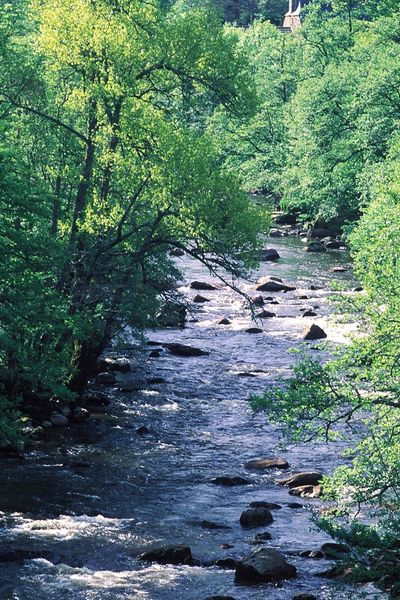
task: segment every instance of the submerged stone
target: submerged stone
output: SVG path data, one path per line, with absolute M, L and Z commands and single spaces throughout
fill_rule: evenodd
M 277 457 L 267 457 L 263 458 L 252 459 L 245 464 L 245 468 L 251 470 L 258 470 L 275 469 L 273 468 L 280 469 L 288 469 L 290 465 L 285 459 Z
M 230 487 L 244 485 L 250 485 L 252 482 L 249 480 L 239 476 L 235 476 L 231 477 L 227 476 L 221 476 L 213 479 L 210 481 L 215 485 L 220 485 Z
M 209 352 L 195 347 L 193 347 L 178 343 L 168 343 L 164 345 L 170 353 L 177 356 L 186 357 L 193 357 L 200 356 L 209 355 Z
M 212 284 L 205 282 L 195 281 L 190 284 L 190 288 L 196 290 L 202 290 L 204 291 L 209 290 L 207 291 L 217 290 L 218 288 Z
M 192 564 L 193 559 L 190 547 L 183 545 L 174 545 L 172 546 L 164 546 L 155 548 L 141 555 L 141 560 L 152 562 L 156 562 L 160 564 L 171 564 L 175 565 L 182 564 Z

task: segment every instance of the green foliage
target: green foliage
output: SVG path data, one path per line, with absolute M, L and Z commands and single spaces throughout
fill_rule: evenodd
M 400 235 L 400 164 L 398 158 L 398 141 L 395 136 L 386 160 L 374 170 L 368 189 L 370 200 L 350 237 L 356 272 L 363 285 L 364 291 L 362 302 L 358 302 L 357 309 L 363 311 L 360 317 L 360 336 L 340 356 L 324 365 L 306 355 L 294 368 L 293 377 L 270 389 L 261 397 L 253 399 L 253 407 L 257 410 L 265 410 L 272 421 L 282 423 L 296 440 L 343 438 L 350 447 L 346 463 L 338 468 L 333 475 L 324 481 L 324 494 L 338 503 L 340 520 L 325 519 L 321 524 L 331 534 L 354 545 L 379 548 L 392 544 L 398 538 L 400 527 L 398 516 L 400 505 L 400 374 L 399 351 L 400 329 L 399 321 L 400 301 L 399 239 Z M 367 523 L 372 519 L 373 525 Z
M 258 245 L 258 233 L 266 229 L 269 221 L 263 210 L 252 205 L 240 188 L 240 179 L 224 169 L 213 134 L 205 132 L 205 121 L 213 110 L 221 106 L 238 116 L 251 115 L 255 100 L 244 54 L 239 51 L 236 36 L 222 28 L 218 14 L 203 6 L 182 11 L 178 5 L 167 11 L 156 3 L 100 0 L 33 0 L 29 3 L 22 2 L 5 5 L 0 17 L 0 110 L 2 115 L 0 157 L 0 248 L 3 259 L 0 268 L 0 381 L 11 404 L 42 402 L 54 395 L 67 401 L 85 384 L 90 368 L 104 345 L 127 323 L 138 329 L 153 321 L 164 301 L 168 300 L 177 271 L 168 253 L 172 247 L 182 248 L 214 270 L 223 268 L 236 275 L 248 267 Z M 17 417 L 12 411 L 5 420 L 11 428 Z
M 236 173 L 239 168 L 243 175 L 244 184 L 247 190 L 260 189 L 276 195 L 280 193 L 285 172 L 287 145 L 287 109 L 289 101 L 296 89 L 297 68 L 301 60 L 301 42 L 297 37 L 282 35 L 276 28 L 265 22 L 255 22 L 252 26 L 245 30 L 235 32 L 239 39 L 239 47 L 248 58 L 258 93 L 257 113 L 251 117 L 239 118 L 222 108 L 214 114 L 210 122 L 210 129 L 218 134 L 226 167 Z

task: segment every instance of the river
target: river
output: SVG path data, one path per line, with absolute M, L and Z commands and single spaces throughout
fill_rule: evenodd
M 319 599 L 372 598 L 386 597 L 368 585 L 352 587 L 314 576 L 333 564 L 329 561 L 300 558 L 300 550 L 315 549 L 330 538 L 312 525 L 310 507 L 318 508 L 320 501 L 292 498 L 286 488 L 275 484 L 282 472 L 249 472 L 243 466 L 247 459 L 269 455 L 281 456 L 288 460 L 292 470 L 321 470 L 328 474 L 342 461 L 342 445 L 288 445 L 264 415 L 253 416 L 248 400 L 251 393 L 265 390 L 278 376 L 287 374 L 297 355 L 289 350 L 302 347 L 301 331 L 314 321 L 326 330 L 330 342 L 343 343 L 353 327 L 330 319 L 329 287 L 336 279 L 349 289 L 355 286 L 347 253 L 339 251 L 320 254 L 304 253 L 302 242 L 292 236 L 268 241 L 282 256 L 277 263 L 263 263 L 253 279 L 265 274 L 280 277 L 296 286 L 295 292 L 269 294 L 280 303 L 264 306 L 278 315 L 261 323 L 262 334 L 250 334 L 243 331 L 253 323 L 241 297 L 224 285 L 215 291 L 197 292 L 187 286 L 193 279 L 219 284 L 202 266 L 185 257 L 176 259 L 185 279 L 181 287 L 191 300 L 198 292 L 210 300 L 194 308 L 185 328 L 147 331 L 147 339 L 157 342 L 178 342 L 210 351 L 208 356 L 181 358 L 161 349 L 159 357 L 148 358 L 155 346 L 133 344 L 121 352 L 131 361 L 132 372 L 118 374 L 118 385 L 106 389 L 113 401 L 110 406 L 93 414 L 90 422 L 48 433 L 48 440 L 30 448 L 24 459 L 1 460 L 0 551 L 25 550 L 27 559 L 0 563 L 0 600 L 201 600 L 214 595 L 232 596 L 237 600 L 288 600 L 298 593 L 314 593 Z M 248 543 L 255 533 L 267 529 L 244 530 L 239 523 L 240 513 L 255 499 L 279 503 L 283 508 L 273 512 L 274 522 L 268 527 L 273 539 L 267 544 L 282 551 L 298 569 L 298 578 L 277 585 L 235 586 L 234 572 L 209 565 L 212 561 L 225 557 L 241 558 L 255 548 Z M 140 562 L 139 555 L 156 544 L 189 544 L 198 566 L 165 566 Z M 211 484 L 211 478 L 224 475 L 238 475 L 252 480 L 250 486 L 226 487 Z M 205 520 L 227 525 L 226 529 L 206 529 L 200 523 Z M 318 316 L 302 318 L 303 309 L 313 308 Z M 251 293 L 252 283 L 242 280 L 239 287 Z M 348 272 L 332 273 L 333 266 L 348 266 Z M 231 320 L 231 325 L 216 325 L 223 316 Z M 293 500 L 301 502 L 301 509 L 287 506 Z M 146 426 L 150 432 L 140 436 L 138 427 Z M 314 354 L 324 352 L 313 342 Z M 149 383 L 156 377 L 162 383 Z

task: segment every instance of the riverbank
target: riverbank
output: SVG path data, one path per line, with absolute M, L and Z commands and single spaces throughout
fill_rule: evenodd
M 146 332 L 153 345 L 125 348 L 121 354 L 129 361 L 131 372 L 115 372 L 116 384 L 98 387 L 112 400 L 108 407 L 92 407 L 90 420 L 70 428 L 48 430 L 46 444 L 40 444 L 23 458 L 4 462 L 1 548 L 21 553 L 20 559 L 0 564 L 3 597 L 52 600 L 64 594 L 66 598 L 100 600 L 131 598 L 201 600 L 217 594 L 234 597 L 238 600 L 289 599 L 300 593 L 314 594 L 317 598 L 384 597 L 369 586 L 351 587 L 316 577 L 316 573 L 327 569 L 332 563 L 324 558 L 305 558 L 301 552 L 318 549 L 330 538 L 312 526 L 309 509 L 320 506 L 319 499 L 295 498 L 275 482 L 283 476 L 281 470 L 254 471 L 244 468 L 247 461 L 260 456 L 280 456 L 291 465 L 285 472 L 310 471 L 330 472 L 342 461 L 340 445 L 288 446 L 262 416 L 253 417 L 248 404 L 249 394 L 261 391 L 279 376 L 287 374 L 296 357 L 288 351 L 302 347 L 302 331 L 313 322 L 325 330 L 330 342 L 342 343 L 353 328 L 330 320 L 329 289 L 333 280 L 339 280 L 350 290 L 355 287 L 348 256 L 340 251 L 319 254 L 305 253 L 303 244 L 295 236 L 267 241 L 282 256 L 278 261 L 262 263 L 254 280 L 266 275 L 281 278 L 297 287 L 294 291 L 264 293 L 264 309 L 277 315 L 255 323 L 262 331 L 253 335 L 245 330 L 255 326 L 241 298 L 209 276 L 198 264 L 184 257 L 176 259 L 186 278 L 181 288 L 192 302 L 199 293 L 208 301 L 193 304 L 186 328 Z M 281 583 L 251 587 L 234 585 L 234 571 L 214 565 L 218 559 L 242 559 L 255 547 L 250 543 L 258 533 L 267 531 L 272 536 L 266 547 L 281 551 L 296 568 L 298 577 Z M 196 564 L 174 566 L 140 562 L 140 554 L 165 543 L 189 545 Z M 239 524 L 240 515 L 252 502 L 277 503 L 272 524 L 249 530 Z M 192 358 L 174 355 L 167 348 L 172 342 L 202 349 L 206 354 Z M 214 477 L 241 477 L 251 483 L 233 487 L 213 484 Z M 198 291 L 189 287 L 192 281 L 206 281 L 218 289 Z M 253 295 L 254 284 L 242 281 L 239 287 Z M 217 324 L 224 318 L 231 322 L 225 326 Z M 316 316 L 302 317 L 310 309 Z M 337 266 L 347 270 L 333 272 Z

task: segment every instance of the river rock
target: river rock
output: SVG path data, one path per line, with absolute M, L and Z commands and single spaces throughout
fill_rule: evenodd
M 147 383 L 150 385 L 160 385 L 165 383 L 165 379 L 161 377 L 154 377 L 147 379 Z
M 286 504 L 287 507 L 291 509 L 300 509 L 304 508 L 304 505 L 298 502 L 290 502 Z
M 349 270 L 345 267 L 338 266 L 334 267 L 330 270 L 334 273 L 343 273 L 348 271 Z
M 210 291 L 219 289 L 217 287 L 211 284 L 206 282 L 195 281 L 190 284 L 190 288 L 196 290 Z
M 354 288 L 353 291 L 354 292 L 361 292 L 363 291 L 363 287 L 362 286 L 358 286 Z
M 276 317 L 276 313 L 271 312 L 264 310 L 262 311 L 256 315 L 256 318 L 264 319 L 265 318 L 272 318 Z
M 326 241 L 325 245 L 327 249 L 331 250 L 335 250 L 340 249 L 343 245 L 342 243 L 336 240 L 331 240 L 327 242 Z
M 328 569 L 321 572 L 315 573 L 315 576 L 328 579 L 332 579 L 343 576 L 346 572 L 345 566 L 343 565 L 336 565 L 331 568 Z M 348 571 L 347 574 L 351 574 Z
M 216 595 L 218 596 L 213 596 L 205 598 L 204 600 L 237 600 L 231 596 L 224 596 Z
M 58 427 L 63 427 L 68 426 L 69 422 L 68 418 L 60 413 L 53 413 L 50 418 L 50 421 L 53 426 Z
M 332 542 L 328 542 L 321 545 L 321 551 L 325 557 L 334 559 L 338 557 L 338 555 L 348 554 L 350 551 L 348 547 L 344 544 Z
M 115 384 L 116 380 L 115 376 L 111 373 L 105 372 L 101 372 L 103 373 L 99 373 L 96 377 L 96 383 L 100 385 L 111 386 Z
M 251 334 L 258 334 L 263 333 L 263 330 L 259 328 L 255 327 L 251 327 L 246 329 L 245 328 L 245 332 Z
M 149 354 L 149 358 L 157 358 L 161 356 L 161 351 L 159 350 L 152 350 Z
M 295 290 L 295 287 L 282 281 L 277 278 L 271 277 L 263 277 L 257 282 L 256 289 L 257 291 L 268 292 L 291 291 Z
M 172 546 L 164 546 L 155 548 L 141 555 L 141 560 L 151 562 L 155 562 L 159 564 L 170 564 L 174 565 L 185 564 L 192 564 L 193 559 L 190 547 L 183 545 L 174 545 Z
M 131 370 L 131 366 L 129 360 L 125 358 L 113 358 L 109 357 L 105 359 L 105 365 L 108 370 L 118 372 L 130 372 Z
M 138 427 L 136 431 L 138 435 L 146 435 L 151 433 L 150 429 L 146 426 L 142 425 L 143 426 Z
M 81 401 L 88 405 L 93 406 L 106 406 L 110 404 L 110 399 L 104 394 L 100 392 L 95 392 L 90 390 L 82 394 Z
M 256 305 L 257 306 L 263 306 L 265 303 L 263 298 L 262 295 L 256 295 L 251 298 L 252 303 Z
M 302 486 L 294 487 L 290 489 L 289 494 L 294 496 L 298 496 L 310 498 L 319 498 L 322 493 L 322 487 L 319 485 L 315 486 L 311 485 L 304 485 Z
M 274 228 L 272 228 L 269 232 L 269 236 L 272 238 L 279 238 L 283 237 L 283 233 L 281 230 Z
M 302 315 L 303 318 L 310 317 L 315 317 L 318 315 L 311 309 L 307 309 Z
M 244 465 L 246 469 L 255 470 L 278 469 L 288 469 L 290 465 L 285 459 L 277 457 L 267 457 L 263 458 L 253 459 L 249 461 Z
M 209 299 L 204 297 L 200 295 L 196 295 L 193 300 L 194 303 L 204 303 L 209 302 Z
M 258 260 L 261 261 L 275 261 L 280 259 L 280 256 L 276 249 L 264 249 L 259 252 Z
M 269 510 L 277 510 L 282 508 L 282 506 L 276 503 L 269 502 L 265 501 L 254 501 L 250 503 L 250 507 L 253 508 L 265 508 Z
M 306 245 L 305 250 L 306 252 L 313 253 L 317 253 L 326 252 L 327 250 L 324 244 L 320 242 L 316 241 L 312 242 L 310 242 Z
M 303 332 L 303 339 L 313 341 L 321 339 L 327 338 L 327 334 L 326 333 L 322 328 L 315 324 L 313 324 Z
M 231 321 L 227 318 L 225 317 L 221 319 L 218 323 L 218 325 L 230 325 L 231 323 Z
M 238 486 L 243 485 L 250 485 L 252 482 L 249 480 L 239 476 L 235 476 L 231 477 L 227 476 L 221 476 L 215 478 L 211 480 L 211 483 L 215 485 L 220 485 L 230 487 Z
M 315 595 L 308 593 L 301 593 L 294 596 L 293 596 L 292 600 L 317 600 L 317 598 Z
M 311 472 L 299 472 L 294 474 L 287 478 L 276 481 L 280 485 L 288 486 L 289 488 L 293 488 L 305 485 L 317 485 L 321 482 L 323 478 L 323 473 L 318 472 L 309 471 Z
M 260 526 L 270 524 L 273 522 L 273 518 L 271 512 L 264 508 L 250 508 L 243 511 L 240 517 L 240 523 L 242 526 L 247 528 Z
M 287 562 L 284 556 L 279 552 L 273 549 L 267 548 L 259 548 L 241 561 L 238 562 L 236 567 L 235 578 L 236 583 L 245 584 L 256 584 L 265 582 L 278 581 L 293 578 L 297 576 L 297 571 L 295 567 Z
M 261 532 L 255 535 L 251 543 L 257 543 L 255 544 L 265 543 L 273 538 L 270 532 L 264 531 L 266 532 Z
M 71 417 L 73 421 L 79 423 L 84 421 L 90 417 L 90 412 L 84 408 L 82 407 L 76 407 L 72 412 Z
M 193 357 L 209 355 L 209 352 L 198 348 L 185 345 L 178 343 L 167 343 L 163 345 L 168 349 L 171 354 L 178 356 L 185 357 Z
M 215 565 L 219 567 L 220 568 L 230 570 L 235 570 L 237 562 L 237 560 L 233 558 L 229 557 L 228 557 L 216 560 Z
M 202 528 L 211 530 L 232 529 L 228 525 L 205 520 L 199 522 L 199 524 Z

